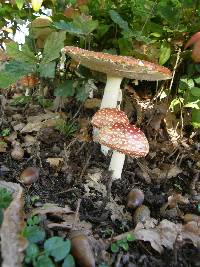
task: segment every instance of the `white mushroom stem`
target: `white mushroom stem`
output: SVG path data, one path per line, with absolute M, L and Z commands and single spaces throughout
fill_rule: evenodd
M 121 152 L 113 151 L 112 157 L 110 162 L 109 169 L 111 172 L 112 170 L 112 179 L 114 180 L 119 179 L 121 178 L 121 174 L 123 169 L 125 158 L 125 154 L 119 153 Z
M 123 78 L 121 77 L 108 76 L 110 75 L 107 76 L 107 81 L 106 86 L 104 90 L 104 93 L 100 108 L 116 108 L 118 100 L 118 98 L 120 91 L 120 86 Z
M 121 77 L 116 77 L 107 75 L 107 82 L 104 90 L 104 94 L 102 100 L 100 109 L 101 108 L 116 108 L 119 100 L 121 103 L 122 95 L 120 87 L 123 78 Z M 108 154 L 109 148 L 103 145 L 102 144 L 101 149 L 102 153 L 106 156 Z

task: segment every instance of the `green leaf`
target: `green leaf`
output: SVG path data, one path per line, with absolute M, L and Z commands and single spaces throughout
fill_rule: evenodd
M 160 52 L 159 63 L 159 64 L 163 65 L 167 62 L 170 57 L 171 53 L 171 48 L 169 44 L 170 43 L 164 42 L 163 43 L 161 46 Z
M 195 109 L 193 110 L 192 111 L 192 124 L 194 127 L 195 128 L 200 128 L 200 110 Z
M 54 237 L 50 238 L 45 241 L 44 246 L 45 251 L 49 253 L 53 258 L 54 256 L 55 261 L 57 262 L 65 258 L 69 253 L 71 246 L 70 240 L 68 240 L 64 241 L 63 238 L 54 236 L 56 237 Z
M 86 36 L 93 32 L 98 26 L 98 22 L 97 20 L 93 20 L 90 18 L 83 16 L 79 16 L 75 17 L 72 23 L 73 23 L 73 24 L 76 28 L 81 30 L 82 34 Z
M 200 95 L 200 88 L 198 87 L 192 87 L 191 89 L 191 93 L 194 97 L 195 96 L 199 97 Z
M 36 267 L 55 267 L 55 266 L 50 257 L 47 256 L 49 255 L 43 255 L 39 256 L 35 265 L 33 266 Z
M 69 97 L 74 95 L 75 91 L 75 89 L 73 85 L 74 81 L 72 80 L 66 80 L 65 82 L 59 85 L 58 86 L 55 90 L 54 92 L 54 96 L 58 96 Z
M 124 38 L 120 38 L 119 40 L 118 38 L 118 42 L 120 50 L 120 54 L 123 55 L 132 55 L 133 52 L 132 47 L 132 40 L 130 39 Z
M 32 243 L 29 243 L 28 247 L 27 247 L 25 252 L 26 252 L 25 258 L 25 262 L 28 263 L 29 263 L 35 259 L 39 254 L 39 248 L 36 244 Z
M 200 104 L 200 100 L 196 100 L 198 101 L 191 102 L 184 105 L 185 108 L 191 108 L 199 110 L 200 109 L 199 102 Z
M 114 10 L 110 10 L 109 13 L 110 16 L 113 21 L 114 22 L 122 29 L 125 31 L 130 31 L 130 29 L 128 25 L 127 21 L 124 20 L 119 14 L 119 13 Z
M 119 247 L 116 243 L 112 243 L 111 246 L 111 250 L 113 253 L 117 253 L 119 251 Z
M 197 78 L 193 80 L 198 84 L 200 84 L 200 77 Z
M 42 63 L 39 66 L 39 72 L 41 77 L 48 78 L 53 78 L 51 79 L 55 78 L 56 62 L 53 61 L 46 64 Z
M 44 47 L 43 55 L 42 64 L 47 64 L 56 59 L 60 56 L 60 52 L 61 50 L 64 46 L 64 41 L 66 37 L 66 33 L 65 31 L 61 31 L 59 32 L 52 32 L 48 37 L 46 40 Z
M 136 240 L 135 236 L 133 235 L 135 234 L 127 234 L 126 238 L 127 240 L 127 241 L 131 242 Z
M 31 64 L 36 64 L 37 62 L 37 60 L 34 53 L 31 51 L 28 45 L 28 44 L 25 43 L 20 50 L 18 44 L 15 42 L 11 42 L 7 44 L 7 52 L 9 56 L 16 60 L 21 62 L 25 62 Z
M 25 75 L 29 74 L 35 71 L 35 67 L 37 66 L 31 64 L 17 61 L 13 60 L 14 61 L 11 61 L 5 65 L 5 69 L 0 72 L 0 88 L 5 88 L 14 83 L 18 80 Z
M 66 22 L 63 20 L 58 21 L 60 22 L 54 22 L 53 26 L 57 29 L 64 30 L 71 34 L 76 35 L 80 35 L 84 34 L 82 30 L 78 28 L 71 22 Z
M 62 267 L 75 267 L 75 262 L 73 257 L 70 253 L 64 260 L 63 265 L 62 263 Z
M 12 195 L 10 191 L 9 191 L 5 188 L 0 188 L 0 208 L 2 209 L 6 209 L 10 204 L 12 200 Z
M 0 227 L 3 221 L 3 211 L 4 210 L 0 209 Z
M 128 251 L 129 247 L 128 243 L 126 242 L 124 242 L 120 244 L 120 247 L 122 247 L 124 251 Z
M 23 6 L 24 2 L 24 0 L 15 0 L 17 6 L 19 10 L 21 10 Z
M 40 227 L 36 225 L 32 225 L 34 226 L 26 226 L 23 231 L 23 236 L 27 238 L 29 242 L 36 243 L 38 243 L 44 240 L 45 238 L 45 231 Z

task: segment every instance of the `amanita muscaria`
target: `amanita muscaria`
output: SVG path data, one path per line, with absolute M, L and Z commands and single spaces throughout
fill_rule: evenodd
M 140 157 L 144 157 L 148 154 L 149 150 L 149 146 L 147 138 L 141 130 L 133 125 L 127 124 L 116 123 L 113 125 L 100 128 L 99 133 L 98 139 L 99 143 L 104 145 L 114 150 L 111 160 L 109 168 L 112 172 L 112 178 L 120 180 L 125 158 L 125 154 L 136 158 Z
M 107 74 L 107 82 L 104 90 L 104 94 L 102 99 L 101 108 L 115 108 L 117 105 L 118 98 L 120 94 L 120 85 L 123 78 L 126 78 L 140 80 L 145 80 L 154 81 L 170 79 L 171 77 L 171 71 L 164 67 L 144 60 L 136 59 L 132 57 L 113 55 L 107 53 L 90 51 L 86 50 L 76 47 L 71 46 L 67 46 L 62 49 L 66 53 L 76 61 L 84 66 L 96 71 L 98 71 Z

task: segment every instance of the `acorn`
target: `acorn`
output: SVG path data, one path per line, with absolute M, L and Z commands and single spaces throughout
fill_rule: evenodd
M 141 206 L 144 200 L 144 195 L 143 191 L 142 191 L 139 189 L 132 189 L 129 193 L 127 197 L 127 207 L 133 209 L 137 208 L 137 207 Z
M 27 167 L 21 174 L 19 178 L 19 181 L 25 185 L 31 185 L 31 184 L 36 182 L 39 178 L 39 169 L 35 167 Z
M 80 231 L 76 230 L 72 230 L 71 232 L 70 230 L 70 235 L 69 237 L 71 241 L 71 253 L 79 265 L 79 266 L 84 267 L 95 267 L 95 262 L 94 255 L 88 240 L 86 236 Z
M 144 205 L 141 205 L 141 206 L 137 208 L 135 212 L 133 217 L 135 225 L 136 224 L 140 222 L 141 223 L 145 223 L 147 219 L 148 220 L 150 217 L 150 211 L 148 207 Z
M 12 150 L 11 151 L 11 155 L 12 159 L 17 160 L 19 161 L 23 159 L 24 155 L 24 150 L 21 146 L 20 143 L 16 142 L 12 145 L 14 146 Z

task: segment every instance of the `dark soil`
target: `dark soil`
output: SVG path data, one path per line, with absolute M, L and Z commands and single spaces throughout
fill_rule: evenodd
M 25 191 L 26 209 L 27 212 L 34 207 L 43 203 L 56 203 L 61 206 L 68 205 L 75 211 L 78 199 L 81 199 L 80 214 L 80 219 L 92 223 L 93 227 L 93 235 L 96 237 L 105 238 L 104 229 L 112 229 L 115 235 L 128 231 L 134 227 L 134 223 L 130 223 L 124 225 L 123 229 L 118 221 L 113 222 L 110 217 L 110 213 L 102 206 L 101 210 L 96 203 L 103 200 L 101 193 L 97 192 L 95 196 L 89 198 L 84 195 L 85 191 L 84 186 L 85 182 L 85 178 L 89 170 L 96 168 L 104 169 L 104 174 L 102 178 L 102 183 L 108 185 L 110 179 L 110 175 L 107 170 L 109 163 L 109 157 L 105 157 L 100 151 L 100 146 L 92 141 L 84 142 L 78 140 L 74 141 L 76 134 L 67 138 L 60 134 L 52 128 L 47 128 L 38 133 L 30 133 L 38 142 L 37 153 L 33 154 L 26 152 L 22 161 L 16 161 L 12 159 L 10 153 L 11 145 L 8 141 L 7 153 L 0 153 L 0 174 L 2 180 L 13 182 L 18 182 L 20 174 L 27 166 L 37 166 L 40 170 L 40 177 L 38 181 L 29 187 L 24 187 Z M 198 214 L 197 205 L 199 200 L 198 196 L 199 190 L 197 186 L 200 173 L 196 168 L 196 164 L 199 159 L 199 153 L 194 144 L 200 142 L 200 138 L 197 134 L 191 145 L 189 139 L 185 141 L 188 145 L 186 148 L 181 144 L 173 155 L 173 150 L 167 149 L 167 138 L 163 139 L 162 134 L 158 133 L 155 140 L 155 135 L 147 127 L 143 127 L 146 132 L 150 142 L 150 154 L 146 157 L 145 162 L 150 170 L 164 166 L 177 165 L 183 171 L 174 177 L 159 180 L 151 175 L 150 180 L 144 176 L 140 168 L 136 159 L 126 158 L 125 166 L 123 170 L 122 179 L 113 182 L 111 190 L 112 196 L 117 196 L 126 210 L 126 200 L 128 192 L 134 187 L 138 187 L 143 190 L 145 197 L 144 204 L 149 207 L 152 217 L 160 220 L 167 219 L 176 223 L 184 223 L 181 217 L 169 213 L 161 214 L 160 209 L 167 201 L 172 192 L 180 193 L 189 197 L 189 204 L 179 204 L 179 208 L 183 214 L 189 213 Z M 148 266 L 153 267 L 160 266 L 195 267 L 200 266 L 200 251 L 190 243 L 176 243 L 173 250 L 165 249 L 161 255 L 151 248 L 149 242 L 137 241 L 130 244 L 129 251 L 121 254 L 120 264 L 115 265 L 120 255 L 112 255 L 115 262 L 113 266 L 127 266 L 131 267 Z M 69 153 L 67 163 L 64 168 L 58 169 L 52 168 L 45 160 L 50 157 L 59 157 L 60 153 L 63 153 L 64 143 Z M 0 131 L 8 127 L 13 131 L 11 123 L 8 119 L 12 117 L 6 109 Z M 83 108 L 78 117 L 90 116 L 96 111 L 86 110 Z M 38 115 L 44 111 L 40 109 L 36 114 L 29 112 L 26 106 L 24 120 L 26 122 L 26 116 Z M 31 204 L 30 200 L 32 196 L 39 196 L 39 203 Z M 25 134 L 18 132 L 18 139 L 21 143 Z M 10 113 L 21 113 L 24 109 L 18 108 Z M 87 128 L 91 137 L 91 129 Z M 166 146 L 166 150 L 160 149 Z M 197 182 L 194 184 L 195 177 Z M 154 156 L 151 155 L 155 152 Z

